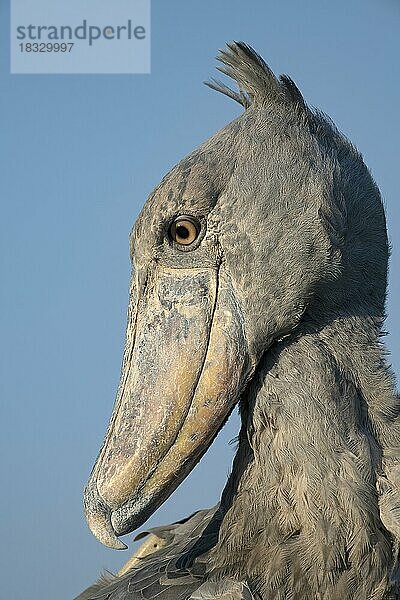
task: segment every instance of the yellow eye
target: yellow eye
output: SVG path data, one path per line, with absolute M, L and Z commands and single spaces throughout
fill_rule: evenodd
M 188 246 L 194 242 L 197 238 L 200 232 L 200 224 L 198 220 L 190 216 L 178 216 L 170 226 L 170 234 L 172 239 L 178 244 L 184 246 Z

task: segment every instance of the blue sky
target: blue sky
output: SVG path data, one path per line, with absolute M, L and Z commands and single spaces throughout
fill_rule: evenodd
M 69 600 L 96 577 L 102 568 L 118 569 L 129 556 L 102 547 L 88 531 L 82 513 L 82 489 L 105 432 L 118 380 L 124 332 L 129 278 L 128 236 L 130 228 L 149 192 L 177 161 L 239 113 L 240 106 L 202 86 L 202 81 L 215 74 L 215 53 L 227 41 L 238 38 L 254 45 L 276 72 L 292 75 L 309 103 L 326 111 L 362 152 L 385 197 L 392 252 L 386 329 L 392 333 L 386 338 L 395 370 L 400 372 L 400 330 L 399 238 L 398 157 L 400 89 L 399 60 L 400 5 L 394 0 L 320 0 L 275 2 L 226 0 L 202 2 L 152 1 L 152 70 L 150 75 L 9 75 L 8 2 L 0 0 L 1 48 L 0 58 L 1 180 L 1 312 L 3 348 L 1 366 L 2 477 L 0 550 L 2 570 L 1 597 L 16 600 Z M 227 442 L 237 434 L 238 418 L 234 416 L 194 473 L 152 518 L 150 524 L 167 522 L 215 502 L 224 484 L 234 454 Z

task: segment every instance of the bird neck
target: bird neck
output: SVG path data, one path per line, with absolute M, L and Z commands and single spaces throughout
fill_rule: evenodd
M 215 571 L 239 575 L 251 581 L 264 598 L 326 599 L 390 598 L 389 579 L 393 562 L 392 537 L 382 523 L 378 504 L 377 481 L 383 468 L 390 470 L 390 456 L 385 458 L 383 450 L 398 446 L 399 435 L 398 402 L 394 393 L 392 377 L 384 362 L 378 327 L 372 318 L 349 317 L 336 319 L 322 327 L 306 325 L 294 336 L 278 343 L 266 353 L 241 405 L 242 425 L 234 467 L 222 497 L 222 505 L 226 513 L 220 529 L 219 541 L 212 554 L 211 563 Z

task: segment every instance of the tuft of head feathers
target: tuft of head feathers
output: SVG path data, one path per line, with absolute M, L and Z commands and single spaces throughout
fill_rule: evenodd
M 218 70 L 232 79 L 237 83 L 238 91 L 233 90 L 220 81 L 213 78 L 209 81 L 205 82 L 207 86 L 233 99 L 246 109 L 253 105 L 258 106 L 269 103 L 278 103 L 290 105 L 298 112 L 308 116 L 309 111 L 300 91 L 290 77 L 283 75 L 278 79 L 263 59 L 252 47 L 245 43 L 236 41 L 226 45 L 225 49 L 221 50 L 217 58 L 223 66 L 217 66 Z

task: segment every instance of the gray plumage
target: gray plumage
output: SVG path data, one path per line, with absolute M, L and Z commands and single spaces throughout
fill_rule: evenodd
M 208 552 L 216 543 L 222 515 L 218 506 L 208 510 L 199 511 L 178 523 L 154 528 L 142 533 L 154 533 L 159 537 L 167 541 L 167 545 L 144 559 L 143 564 L 133 570 L 122 577 L 115 577 L 106 573 L 96 584 L 79 596 L 79 600 L 116 600 L 152 598 L 156 597 L 161 600 L 184 600 L 189 598 L 191 593 L 199 590 L 199 600 L 207 599 L 207 588 L 198 590 L 204 580 L 206 557 Z M 139 534 L 136 539 L 141 539 L 143 534 Z M 195 563 L 195 558 L 202 557 Z
M 398 546 L 400 538 L 400 439 L 399 402 L 381 338 L 387 279 L 388 246 L 384 213 L 379 191 L 359 153 L 322 114 L 308 108 L 294 82 L 286 76 L 277 79 L 261 58 L 247 44 L 233 43 L 220 53 L 221 71 L 236 81 L 238 92 L 215 80 L 208 85 L 241 103 L 246 111 L 173 168 L 148 199 L 132 233 L 132 255 L 137 273 L 153 260 L 169 269 L 198 269 L 217 264 L 219 298 L 231 293 L 230 306 L 235 306 L 244 336 L 241 383 L 238 389 L 242 425 L 232 473 L 224 490 L 219 509 L 198 513 L 174 529 L 172 541 L 129 573 L 78 597 L 82 600 L 127 600 L 156 598 L 160 600 L 256 599 L 267 600 L 393 600 L 399 598 Z M 178 214 L 197 215 L 204 226 L 203 236 L 192 252 L 179 252 L 165 236 L 168 221 Z

